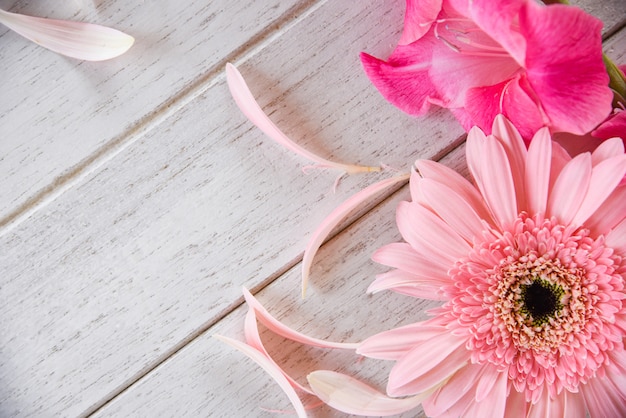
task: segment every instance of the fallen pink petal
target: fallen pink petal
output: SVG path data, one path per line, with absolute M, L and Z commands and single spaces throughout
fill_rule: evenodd
M 315 255 L 328 236 L 348 214 L 362 205 L 376 194 L 408 179 L 408 175 L 403 175 L 383 180 L 364 189 L 348 199 L 334 210 L 324 219 L 313 233 L 305 249 L 302 264 L 302 297 L 305 296 L 311 269 Z
M 239 108 L 250 121 L 276 142 L 293 152 L 315 163 L 314 167 L 321 168 L 333 168 L 349 174 L 364 172 L 374 172 L 381 171 L 381 167 L 360 166 L 333 162 L 317 155 L 311 152 L 294 142 L 279 129 L 269 118 L 263 111 L 254 98 L 241 74 L 234 65 L 228 63 L 226 66 L 226 72 L 227 80 L 230 92 Z
M 133 37 L 115 29 L 94 24 L 29 16 L 10 12 L 0 9 L 0 22 L 22 36 L 46 48 L 63 55 L 81 60 L 96 61 L 108 60 L 123 54 L 133 45 L 134 41 Z

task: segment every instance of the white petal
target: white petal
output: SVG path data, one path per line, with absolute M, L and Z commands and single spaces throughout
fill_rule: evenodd
M 98 61 L 114 58 L 126 52 L 134 43 L 133 37 L 117 30 L 108 27 L 87 23 L 41 18 L 7 12 L 0 9 L 0 22 L 26 38 L 46 48 L 66 56 L 83 60 Z

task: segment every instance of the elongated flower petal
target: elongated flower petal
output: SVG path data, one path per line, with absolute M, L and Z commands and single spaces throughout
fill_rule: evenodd
M 318 397 L 332 407 L 347 414 L 385 416 L 396 415 L 417 407 L 427 395 L 415 396 L 399 399 L 389 397 L 368 385 L 349 376 L 331 371 L 321 370 L 310 373 L 307 378 L 312 389 Z
M 273 140 L 293 152 L 313 162 L 317 163 L 320 168 L 334 168 L 351 174 L 361 172 L 374 172 L 381 171 L 381 167 L 369 167 L 343 164 L 330 161 L 323 158 L 307 150 L 294 142 L 281 131 L 269 118 L 260 107 L 254 98 L 241 74 L 232 64 L 228 63 L 226 67 L 227 82 L 231 93 L 240 110 L 244 113 L 249 120 Z
M 335 343 L 310 337 L 293 330 L 274 318 L 258 301 L 246 288 L 243 288 L 243 292 L 245 299 L 249 306 L 255 313 L 255 318 L 257 319 L 273 332 L 288 339 L 308 345 L 326 348 L 357 349 L 358 344 L 350 343 Z
M 448 300 L 440 291 L 443 285 L 448 285 L 448 282 L 442 282 L 435 279 L 431 279 L 425 278 L 421 275 L 417 276 L 402 270 L 397 269 L 377 275 L 376 279 L 368 288 L 368 293 L 376 293 L 385 290 L 391 290 L 403 294 L 417 298 L 433 300 Z
M 546 212 L 550 177 L 550 168 L 552 153 L 552 147 L 551 140 L 547 127 L 538 131 L 531 142 L 528 151 L 528 157 L 526 161 L 525 174 L 525 186 L 527 193 L 526 199 L 527 203 L 526 210 L 532 215 Z
M 357 349 L 357 353 L 373 358 L 389 360 L 397 360 L 402 357 L 415 346 L 447 332 L 444 327 L 425 323 L 414 323 L 379 333 L 363 341 Z
M 416 346 L 404 356 L 397 361 L 390 373 L 387 392 L 392 396 L 403 396 L 420 393 L 434 389 L 443 383 L 459 369 L 469 362 L 470 353 L 464 347 L 465 342 L 462 338 L 455 336 L 448 332 L 444 332 Z
M 348 199 L 334 210 L 327 216 L 313 233 L 305 250 L 302 262 L 302 295 L 305 295 L 313 259 L 316 253 L 330 232 L 352 211 L 360 206 L 369 199 L 378 193 L 393 186 L 398 183 L 404 182 L 410 177 L 408 175 L 398 176 L 378 182 L 362 190 Z
M 589 187 L 587 192 L 576 215 L 572 220 L 572 224 L 576 225 L 580 225 L 587 221 L 610 195 L 622 180 L 626 173 L 626 154 L 622 153 L 616 156 L 602 161 L 593 167 L 589 183 Z
M 83 60 L 98 61 L 114 58 L 126 52 L 134 44 L 134 38 L 122 32 L 108 27 L 87 23 L 34 17 L 8 12 L 0 9 L 0 22 L 26 38 L 48 49 L 66 56 Z
M 588 190 L 592 171 L 591 158 L 590 154 L 586 153 L 579 155 L 570 161 L 563 169 L 558 177 L 550 194 L 547 212 L 550 216 L 555 216 L 563 223 L 568 224 L 572 220 L 579 209 L 584 197 Z
M 230 338 L 218 335 L 214 335 L 215 338 L 235 348 L 250 358 L 265 370 L 278 384 L 288 397 L 300 418 L 306 418 L 307 415 L 304 407 L 298 395 L 285 377 L 280 369 L 263 354 L 246 344 Z

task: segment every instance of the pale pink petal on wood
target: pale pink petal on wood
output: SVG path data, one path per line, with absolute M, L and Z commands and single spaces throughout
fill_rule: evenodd
M 347 414 L 374 416 L 387 416 L 396 415 L 415 408 L 419 405 L 426 395 L 398 399 L 389 397 L 372 387 L 358 380 L 346 375 L 331 371 L 321 370 L 310 373 L 307 378 L 315 394 L 326 403 L 332 407 Z
M 351 212 L 379 193 L 394 186 L 399 183 L 406 182 L 409 177 L 408 173 L 407 175 L 398 176 L 378 182 L 364 189 L 352 196 L 334 210 L 327 216 L 313 233 L 304 252 L 302 263 L 302 295 L 305 295 L 311 268 L 314 257 L 320 247 L 335 227 Z
M 306 411 L 298 395 L 280 369 L 270 360 L 266 356 L 250 346 L 239 341 L 226 337 L 218 335 L 214 335 L 215 338 L 227 344 L 241 352 L 251 359 L 266 371 L 278 384 L 288 397 L 294 407 L 298 417 L 303 418 L 307 417 Z
M 103 26 L 88 23 L 42 18 L 7 12 L 0 9 L 0 22 L 26 38 L 46 48 L 63 55 L 81 60 L 96 61 L 107 60 L 118 56 L 126 52 L 134 43 L 133 37 L 115 29 Z
M 268 136 L 281 145 L 293 152 L 315 163 L 321 168 L 334 168 L 348 173 L 369 172 L 381 171 L 381 167 L 372 167 L 360 166 L 338 163 L 325 159 L 311 152 L 294 142 L 281 131 L 269 118 L 263 111 L 254 98 L 241 74 L 231 63 L 226 64 L 226 71 L 227 81 L 230 92 L 239 108 L 249 120 Z

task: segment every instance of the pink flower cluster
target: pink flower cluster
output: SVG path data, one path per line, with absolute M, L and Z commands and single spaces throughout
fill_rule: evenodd
M 613 95 L 602 55 L 601 22 L 578 8 L 559 4 L 545 6 L 533 0 L 407 0 L 404 31 L 396 49 L 385 62 L 364 53 L 360 56 L 368 77 L 387 100 L 409 114 L 422 115 L 433 105 L 450 109 L 466 130 L 476 125 L 489 134 L 495 115 L 502 114 L 512 121 L 527 141 L 544 125 L 554 132 L 567 132 L 578 135 L 589 133 L 611 115 Z M 623 114 L 611 120 L 608 126 L 599 130 L 597 135 L 606 136 L 605 131 L 625 137 L 626 125 Z

